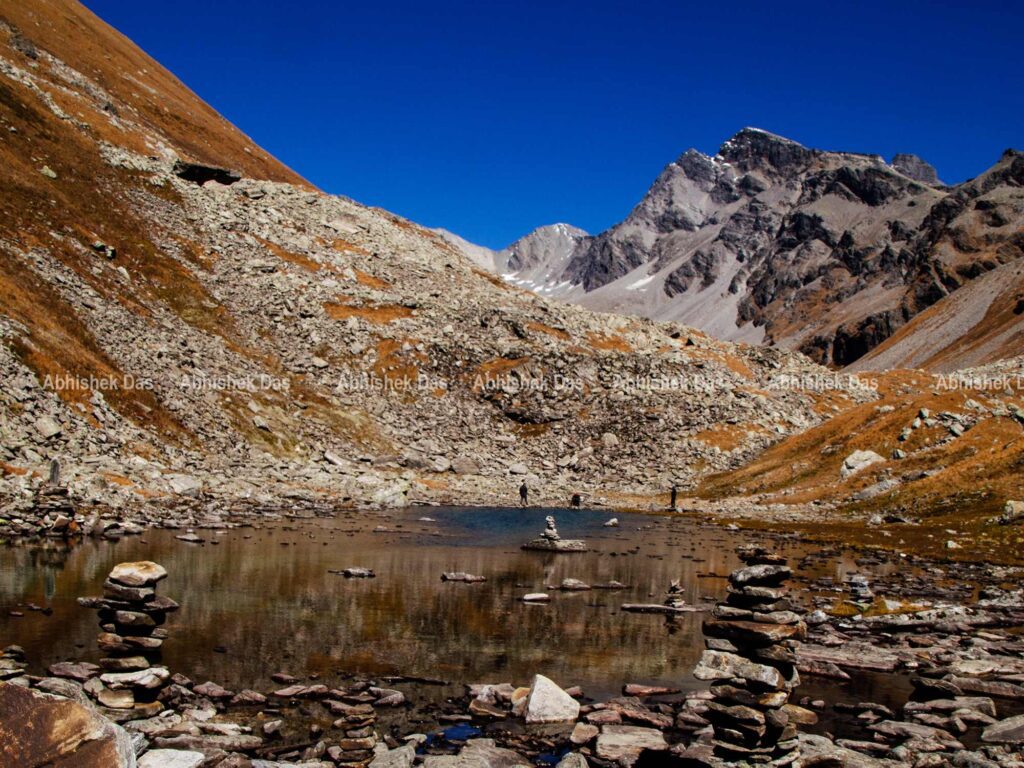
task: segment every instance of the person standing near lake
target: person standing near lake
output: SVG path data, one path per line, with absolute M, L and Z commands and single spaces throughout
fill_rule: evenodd
M 524 507 L 527 506 L 529 489 L 525 481 L 521 485 L 519 489 L 520 501 L 520 505 Z
M 674 482 L 671 488 L 670 505 L 669 505 L 671 510 L 675 511 L 677 507 L 677 486 Z

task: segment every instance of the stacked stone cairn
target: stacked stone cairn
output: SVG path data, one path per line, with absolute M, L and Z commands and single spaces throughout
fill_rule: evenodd
M 163 706 L 156 700 L 160 692 L 167 684 L 170 674 L 166 667 L 159 665 L 162 645 L 168 633 L 163 627 L 167 614 L 177 610 L 179 606 L 173 599 L 156 595 L 156 584 L 167 576 L 166 570 L 155 562 L 141 561 L 118 564 L 113 568 L 103 585 L 103 597 L 78 598 L 79 605 L 97 610 L 102 632 L 98 635 L 97 644 L 106 655 L 99 662 L 104 673 L 88 682 L 85 690 L 102 705 L 113 710 L 131 710 L 133 717 L 146 717 L 159 712 Z
M 783 766 L 792 765 L 800 759 L 796 723 L 791 716 L 797 709 L 788 704 L 790 694 L 800 681 L 796 666 L 796 654 L 800 641 L 806 638 L 806 625 L 793 610 L 786 595 L 785 582 L 792 574 L 785 559 L 756 546 L 744 546 L 738 551 L 745 566 L 730 574 L 727 600 L 717 605 L 703 626 L 707 647 L 694 673 L 698 679 L 713 681 L 710 689 L 713 696 L 705 716 L 712 723 L 714 734 L 713 743 L 715 755 L 726 764 Z
M 378 740 L 375 728 L 377 720 L 375 709 L 369 704 L 360 704 L 356 705 L 345 705 L 333 711 L 341 716 L 334 722 L 334 726 L 342 731 L 343 735 L 338 741 L 336 746 L 332 746 L 328 751 L 330 757 L 338 765 L 353 768 L 362 768 L 370 763 L 375 756 L 374 749 Z
M 60 463 L 55 459 L 51 462 L 49 476 L 46 482 L 42 483 L 36 491 L 34 502 L 35 512 L 49 530 L 49 536 L 65 536 L 72 535 L 78 532 L 78 526 L 75 520 L 75 509 L 70 499 L 68 488 L 60 484 Z

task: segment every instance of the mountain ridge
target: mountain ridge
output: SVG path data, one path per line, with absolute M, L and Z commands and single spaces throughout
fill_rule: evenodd
M 918 314 L 983 273 L 1024 253 L 1020 231 L 1024 209 L 1013 149 L 980 176 L 952 187 L 940 183 L 934 169 L 918 157 L 901 152 L 889 162 L 875 154 L 818 150 L 761 129 L 747 127 L 726 141 L 713 157 L 690 148 L 663 169 L 650 188 L 622 222 L 597 235 L 581 238 L 568 258 L 563 253 L 546 268 L 537 264 L 528 282 L 507 268 L 508 279 L 547 295 L 595 309 L 686 323 L 726 340 L 771 344 L 804 352 L 819 362 L 842 368 L 865 356 Z M 985 221 L 972 216 L 961 197 L 994 207 Z M 911 363 L 891 353 L 886 359 L 892 366 Z M 993 362 L 997 357 L 983 357 L 970 363 Z

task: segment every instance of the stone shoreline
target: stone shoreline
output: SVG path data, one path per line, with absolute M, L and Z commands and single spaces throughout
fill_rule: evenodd
M 418 703 L 416 685 L 373 679 L 348 679 L 339 682 L 274 675 L 280 689 L 230 691 L 211 681 L 200 683 L 173 671 L 144 718 L 130 710 L 99 707 L 101 717 L 122 723 L 146 768 L 183 765 L 175 755 L 144 758 L 162 751 L 201 753 L 204 765 L 234 768 L 285 765 L 342 765 L 343 743 L 373 768 L 406 768 L 416 763 L 443 768 L 470 763 L 498 768 L 531 763 L 567 750 L 568 768 L 584 768 L 581 759 L 596 767 L 643 765 L 659 752 L 685 765 L 724 765 L 714 753 L 716 713 L 713 688 L 676 695 L 626 684 L 623 696 L 595 702 L 568 688 L 577 710 L 569 723 L 532 725 L 521 710 L 528 693 L 509 682 L 475 683 L 442 705 Z M 918 567 L 899 569 L 883 584 L 810 582 L 799 574 L 813 559 L 835 557 L 839 551 L 824 549 L 798 564 L 792 592 L 808 634 L 796 655 L 796 668 L 805 679 L 850 680 L 867 673 L 904 676 L 914 688 L 911 698 L 899 712 L 879 702 L 856 700 L 821 701 L 793 690 L 795 708 L 787 711 L 802 731 L 796 737 L 804 765 L 886 766 L 893 765 L 1021 768 L 1024 737 L 1024 593 L 1019 586 L 1020 570 L 980 564 L 952 568 L 907 557 Z M 87 703 L 89 680 L 111 672 L 72 662 L 50 666 L 47 676 L 26 675 L 25 650 L 8 647 L 0 658 L 0 680 Z M 253 510 L 242 506 L 231 514 L 211 515 L 186 508 L 159 523 L 186 530 L 243 525 L 253 520 Z M 805 731 L 820 715 L 860 723 L 862 736 L 831 738 Z M 143 523 L 102 522 L 92 535 L 115 537 L 144 531 Z M 366 732 L 371 714 L 385 732 L 372 745 Z M 289 515 L 309 516 L 328 511 L 308 508 Z M 455 734 L 447 738 L 437 730 L 454 727 Z M 869 553 L 861 561 L 889 556 Z M 462 726 L 474 728 L 467 742 Z M 723 610 L 709 620 L 720 624 Z

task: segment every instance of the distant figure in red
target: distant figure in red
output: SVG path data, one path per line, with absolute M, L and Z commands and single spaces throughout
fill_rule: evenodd
M 521 485 L 519 489 L 520 501 L 520 506 L 527 506 L 528 500 L 528 494 L 529 490 L 525 481 Z

